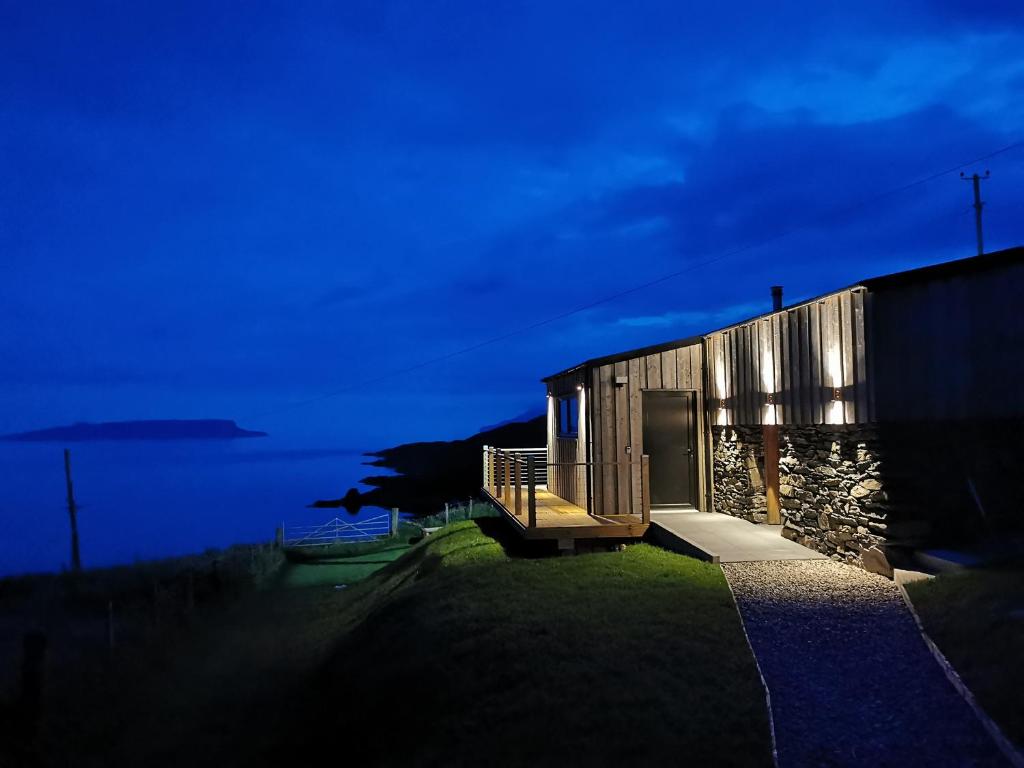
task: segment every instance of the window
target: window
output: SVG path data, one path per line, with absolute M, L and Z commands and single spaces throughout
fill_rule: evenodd
M 558 398 L 557 433 L 559 437 L 578 437 L 579 402 L 578 397 L 574 396 Z

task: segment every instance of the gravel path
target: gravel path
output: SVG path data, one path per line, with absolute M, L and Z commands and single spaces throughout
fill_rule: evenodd
M 927 649 L 894 584 L 883 578 L 830 560 L 722 564 L 736 597 L 746 628 L 769 689 L 775 721 L 779 761 L 782 768 L 810 766 L 1002 766 L 1008 764 Z

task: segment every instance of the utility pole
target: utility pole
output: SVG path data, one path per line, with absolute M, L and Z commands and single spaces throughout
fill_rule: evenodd
M 76 573 L 81 571 L 81 563 L 79 547 L 79 538 L 77 524 L 77 507 L 74 497 L 71 470 L 70 455 L 70 449 L 64 449 L 64 464 L 67 496 L 67 500 L 71 531 L 71 547 L 72 569 Z
M 978 255 L 984 254 L 982 217 L 982 209 L 985 203 L 981 200 L 980 189 L 980 182 L 989 178 L 990 173 L 987 169 L 983 176 L 976 173 L 969 177 L 962 172 L 960 174 L 962 180 L 971 181 L 973 186 L 973 190 L 976 228 L 976 232 Z

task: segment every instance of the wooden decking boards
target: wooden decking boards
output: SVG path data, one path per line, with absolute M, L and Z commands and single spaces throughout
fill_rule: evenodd
M 542 488 L 536 488 L 536 527 L 528 527 L 526 506 L 523 502 L 523 513 L 519 516 L 504 505 L 502 499 L 485 492 L 519 531 L 525 539 L 553 539 L 636 538 L 643 536 L 648 526 L 643 523 L 640 515 L 597 516 L 588 514 L 586 510 Z M 524 500 L 527 492 L 525 486 L 521 491 Z

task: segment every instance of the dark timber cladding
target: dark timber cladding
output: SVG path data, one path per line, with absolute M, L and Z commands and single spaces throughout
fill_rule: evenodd
M 702 370 L 702 350 L 699 339 L 677 342 L 675 346 L 652 348 L 632 353 L 633 357 L 604 358 L 588 363 L 592 446 L 592 466 L 593 510 L 600 515 L 623 514 L 641 514 L 641 456 L 645 453 L 643 443 L 642 392 L 656 390 L 686 390 L 695 392 L 697 427 L 695 435 L 697 462 L 697 500 L 701 500 L 705 485 L 705 455 L 701 448 L 703 431 Z
M 973 421 L 1024 416 L 1024 387 L 1019 384 L 1024 373 L 1024 313 L 1020 291 L 1024 281 L 1024 248 L 1016 248 L 865 281 L 870 294 L 871 343 L 872 376 L 878 421 Z
M 845 424 L 870 421 L 872 404 L 867 370 L 866 309 L 871 299 L 864 287 L 856 286 L 727 328 L 704 337 L 709 387 L 709 412 L 714 425 L 801 424 Z

